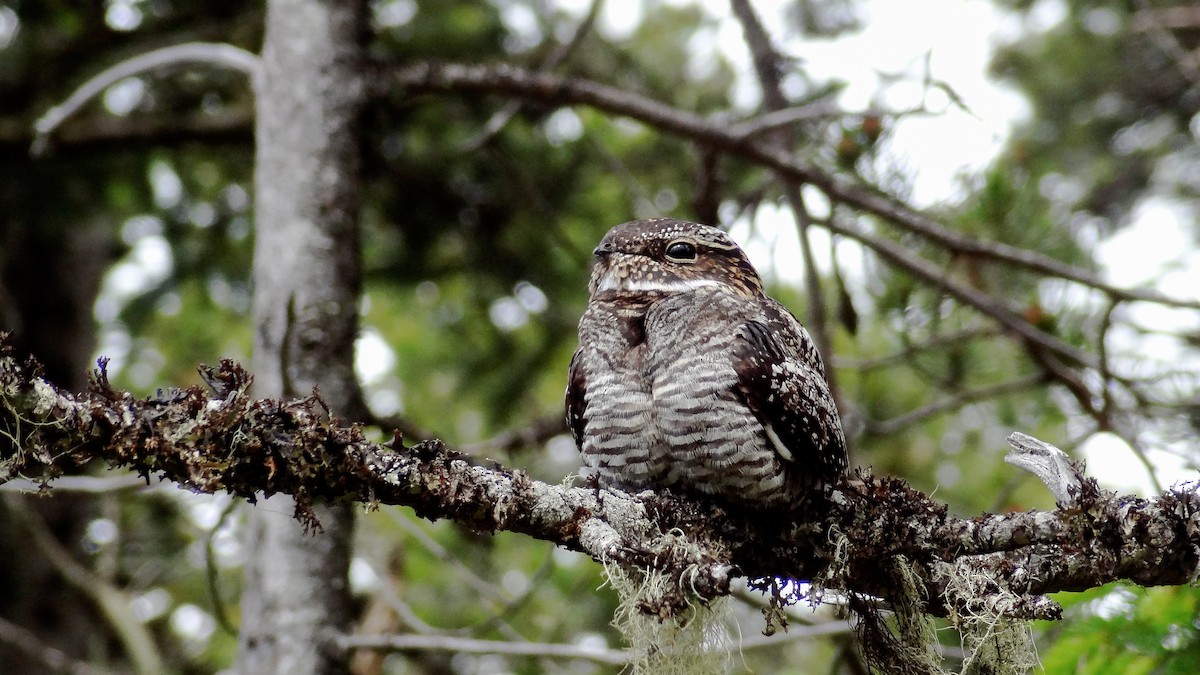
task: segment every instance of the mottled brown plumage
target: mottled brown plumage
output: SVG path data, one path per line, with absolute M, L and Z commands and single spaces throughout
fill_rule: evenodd
M 741 249 L 723 231 L 670 218 L 628 222 L 612 229 L 595 249 L 596 259 L 589 283 L 591 299 L 579 325 L 580 345 L 571 362 L 566 400 L 568 421 L 587 466 L 603 484 L 633 490 L 666 488 L 743 505 L 766 505 L 798 501 L 815 486 L 831 481 L 846 468 L 845 442 L 838 414 L 826 382 L 822 362 L 807 332 L 784 306 L 764 294 L 761 280 Z

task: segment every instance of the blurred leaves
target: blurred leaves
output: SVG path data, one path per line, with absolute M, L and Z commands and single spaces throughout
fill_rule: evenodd
M 1046 672 L 1107 673 L 1191 673 L 1200 668 L 1200 651 L 1197 647 L 1200 624 L 1200 590 L 1193 587 L 1131 588 L 1119 585 L 1112 585 L 1063 599 L 1070 607 L 1071 618 L 1064 626 L 1049 628 L 1056 637 L 1050 648 L 1039 651 Z

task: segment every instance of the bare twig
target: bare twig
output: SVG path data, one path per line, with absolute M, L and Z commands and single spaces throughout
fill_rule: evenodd
M 1038 329 L 1009 308 L 982 291 L 947 276 L 927 261 L 910 252 L 899 244 L 889 239 L 832 219 L 824 223 L 827 228 L 836 233 L 857 240 L 900 269 L 934 287 L 939 288 L 955 299 L 978 310 L 998 323 L 1008 332 L 1022 338 L 1038 348 L 1059 357 L 1076 366 L 1095 367 L 1095 359 L 1089 354 L 1060 340 L 1053 336 Z
M 346 649 L 368 649 L 397 652 L 414 651 L 440 651 L 456 653 L 491 654 L 522 657 L 544 657 L 582 660 L 605 665 L 624 665 L 630 660 L 626 651 L 564 644 L 484 640 L 442 635 L 404 635 L 367 636 L 343 636 L 339 643 Z
M 556 643 L 518 642 L 475 639 L 444 635 L 427 635 L 403 634 L 378 636 L 352 635 L 341 638 L 340 643 L 344 648 L 358 650 L 367 649 L 394 652 L 423 651 L 440 651 L 456 653 L 491 654 L 519 657 L 543 657 L 582 660 L 607 665 L 626 665 L 631 659 L 631 653 L 625 650 Z M 769 637 L 762 636 L 742 640 L 736 647 L 743 651 L 777 648 L 793 642 L 853 632 L 853 627 L 844 621 L 830 621 L 822 623 L 792 628 L 786 634 Z
M 854 629 L 853 625 L 843 620 L 831 620 L 807 625 L 789 627 L 786 634 L 778 634 L 774 636 L 758 636 L 742 640 L 738 646 L 743 650 L 753 650 L 776 647 L 792 642 L 836 635 L 852 633 Z
M 34 633 L 0 616 L 0 641 L 7 644 L 39 662 L 47 668 L 55 672 L 68 673 L 75 675 L 105 675 L 108 671 L 94 667 L 84 662 L 74 660 L 67 654 L 45 643 Z
M 583 19 L 577 26 L 571 38 L 565 43 L 557 44 L 537 68 L 538 72 L 552 72 L 569 59 L 583 41 L 591 32 L 604 4 L 604 0 L 592 0 L 590 7 Z M 522 102 L 514 100 L 492 115 L 478 134 L 464 143 L 462 147 L 462 152 L 474 152 L 491 141 L 521 109 Z
M 45 524 L 36 513 L 25 507 L 21 498 L 13 495 L 4 495 L 5 505 L 27 532 L 35 545 L 49 563 L 70 586 L 81 592 L 92 600 L 105 617 L 123 644 L 137 672 L 143 675 L 155 675 L 163 671 L 162 662 L 157 646 L 146 627 L 131 611 L 128 598 L 126 594 L 76 561 L 70 554 L 49 532 Z
M 1163 492 L 1163 485 L 1157 474 L 1157 468 L 1149 456 L 1148 449 L 1135 434 L 1130 437 L 1125 438 L 1132 452 L 1146 472 L 1151 488 L 1157 492 Z
M 804 267 L 808 317 L 807 326 L 822 357 L 828 361 L 832 356 L 832 341 L 829 331 L 826 305 L 810 237 L 811 216 L 801 194 L 802 183 L 791 176 L 780 174 L 785 196 L 794 215 Z M 780 77 L 784 59 L 773 47 L 770 37 L 748 0 L 730 0 L 733 11 L 742 26 L 744 35 L 751 52 L 758 80 L 763 92 L 763 106 L 769 112 L 777 112 L 788 108 L 788 102 L 782 91 Z M 795 146 L 795 136 L 791 129 L 779 128 L 773 135 L 773 141 L 782 147 L 790 149 Z M 840 392 L 833 369 L 827 369 L 826 378 L 834 398 L 840 402 Z
M 955 410 L 979 401 L 990 400 L 1029 389 L 1045 382 L 1046 378 L 1043 374 L 1038 373 L 959 392 L 942 400 L 896 417 L 881 421 L 867 421 L 866 426 L 869 431 L 880 436 L 889 436 L 937 415 Z
M 830 100 L 820 100 L 813 103 L 786 107 L 766 112 L 744 121 L 733 124 L 730 128 L 730 133 L 749 140 L 761 135 L 772 133 L 800 122 L 849 116 L 858 113 L 847 113 Z
M 214 547 L 214 541 L 218 533 L 224 526 L 234 511 L 241 503 L 236 500 L 230 500 L 229 504 L 222 510 L 217 522 L 204 537 L 206 578 L 210 600 L 213 607 L 213 612 L 219 627 L 229 635 L 234 637 L 238 636 L 238 630 L 231 620 L 218 584 L 219 578 Z
M 971 327 L 933 336 L 923 342 L 913 342 L 906 344 L 898 351 L 878 357 L 857 359 L 837 356 L 833 359 L 834 367 L 862 371 L 868 371 L 908 363 L 917 355 L 925 352 L 941 350 L 946 347 L 973 340 L 991 338 L 1000 334 L 993 326 Z
M 387 512 L 392 521 L 401 527 L 408 535 L 412 537 L 424 548 L 441 561 L 448 564 L 457 569 L 468 584 L 477 592 L 499 606 L 503 606 L 511 600 L 500 592 L 494 584 L 482 578 L 410 519 L 408 515 L 397 510 L 390 509 Z
M 236 46 L 222 43 L 185 43 L 143 53 L 109 67 L 88 80 L 74 91 L 60 104 L 51 108 L 36 121 L 34 126 L 36 134 L 32 151 L 36 156 L 44 150 L 49 136 L 69 117 L 110 86 L 123 79 L 148 71 L 184 63 L 202 63 L 239 70 L 249 75 L 255 89 L 260 78 L 261 65 L 257 56 Z
M 465 453 L 477 456 L 496 451 L 513 451 L 523 448 L 535 448 L 556 436 L 567 432 L 564 414 L 556 413 L 536 419 L 524 426 L 505 431 L 493 437 L 474 443 L 464 444 L 459 449 Z
M 498 612 L 492 622 L 500 632 L 511 640 L 522 642 L 527 638 L 505 621 L 501 617 L 515 601 L 501 592 L 494 584 L 483 579 L 404 514 L 391 510 L 389 514 L 394 522 L 401 526 L 409 535 L 413 537 L 427 550 L 439 559 L 455 568 L 473 589 L 489 601 Z
M 802 122 L 849 118 L 853 119 L 868 116 L 895 119 L 933 114 L 927 108 L 919 107 L 897 110 L 868 109 L 857 111 L 847 111 L 828 99 L 822 99 L 814 102 L 802 104 L 759 114 L 751 118 L 736 123 L 729 127 L 730 133 L 748 140 Z
M 1183 76 L 1191 83 L 1192 87 L 1200 86 L 1200 54 L 1190 50 L 1181 43 L 1172 32 L 1172 28 L 1193 29 L 1200 24 L 1200 11 L 1194 6 L 1184 5 L 1166 8 L 1154 8 L 1148 0 L 1134 0 L 1138 9 L 1132 16 L 1131 27 L 1134 31 L 1147 32 L 1163 51 L 1173 59 Z
M 1102 317 L 1096 340 L 1097 352 L 1098 371 L 1101 379 L 1102 413 L 1106 419 L 1111 417 L 1115 409 L 1111 387 L 1114 379 L 1112 375 L 1107 344 L 1108 332 L 1112 325 L 1115 311 L 1118 303 L 1110 300 Z
M 1110 300 L 1102 316 L 1096 339 L 1098 364 L 1101 392 L 1101 402 L 1099 408 L 1092 406 L 1090 412 L 1100 428 L 1107 430 L 1126 431 L 1117 429 L 1119 412 L 1114 396 L 1113 387 L 1118 384 L 1124 387 L 1124 390 L 1135 398 L 1140 406 L 1148 406 L 1148 398 L 1128 380 L 1114 375 L 1111 369 L 1107 340 L 1118 304 L 1115 300 Z M 1136 457 L 1145 469 L 1152 488 L 1158 493 L 1164 489 L 1157 475 L 1156 468 L 1148 456 L 1147 449 L 1139 442 L 1137 433 L 1122 433 Z
M 389 575 L 381 574 L 379 569 L 368 561 L 375 576 L 384 581 L 380 585 L 379 593 L 389 609 L 395 613 L 405 627 L 409 628 L 412 632 L 420 634 L 438 634 L 438 629 L 427 623 L 418 616 L 408 603 L 403 600 L 400 596 L 395 583 L 388 583 Z
M 253 115 L 250 106 L 227 107 L 214 114 L 199 112 L 174 114 L 170 116 L 145 115 L 117 117 L 100 112 L 84 116 L 76 115 L 57 129 L 53 136 L 54 151 L 59 154 L 69 151 L 89 152 L 96 148 L 113 148 L 128 150 L 136 144 L 154 145 L 177 144 L 194 141 L 213 143 L 238 143 L 248 147 L 253 139 Z M 34 131 L 28 126 L 0 127 L 0 153 L 27 153 L 35 137 Z
M 173 487 L 170 483 L 151 485 L 145 477 L 129 474 L 130 475 L 108 477 L 92 476 L 65 476 L 57 478 L 45 487 L 40 483 L 24 479 L 15 479 L 0 485 L 0 492 L 41 492 L 48 486 L 57 492 L 95 494 L 103 494 L 117 492 L 169 489 Z
M 530 577 L 524 590 L 515 597 L 508 601 L 493 614 L 473 626 L 467 626 L 460 630 L 464 632 L 476 633 L 498 625 L 507 625 L 506 619 L 529 602 L 535 595 L 538 590 L 543 587 L 542 583 L 554 567 L 554 548 L 552 544 L 548 546 L 542 562 Z

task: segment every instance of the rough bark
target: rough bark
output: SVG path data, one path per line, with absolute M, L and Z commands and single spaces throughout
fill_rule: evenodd
M 1142 585 L 1176 585 L 1194 581 L 1200 561 L 1200 494 L 1193 485 L 1180 485 L 1151 500 L 1101 491 L 1091 479 L 1075 479 L 1059 509 L 961 518 L 898 479 L 860 474 L 841 481 L 824 501 L 787 513 L 742 513 L 669 495 L 629 495 L 614 491 L 546 485 L 509 468 L 480 465 L 432 440 L 407 449 L 368 442 L 358 428 L 331 421 L 321 400 L 314 396 L 286 403 L 249 398 L 247 374 L 230 361 L 206 375 L 218 393 L 207 394 L 197 387 L 142 401 L 110 388 L 101 373 L 91 391 L 76 395 L 60 393 L 11 357 L 0 357 L 5 433 L 13 434 L 19 417 L 18 452 L 2 457 L 3 475 L 52 475 L 89 456 L 174 480 L 200 491 L 224 490 L 251 499 L 261 492 L 294 494 L 300 519 L 311 524 L 323 516 L 309 508 L 314 501 L 406 505 L 428 519 L 449 518 L 480 531 L 513 530 L 606 560 L 671 571 L 684 591 L 711 597 L 727 593 L 731 578 L 818 580 L 832 587 L 894 600 L 894 569 L 899 559 L 912 567 L 925 611 L 944 616 L 987 615 L 1024 619 L 1057 619 L 1061 609 L 1043 594 L 1064 590 L 1077 591 L 1123 578 Z M 668 615 L 684 597 L 667 594 L 647 608 Z
M 315 0 L 275 0 L 268 3 L 261 76 L 256 94 L 256 236 L 254 266 L 255 368 L 259 395 L 289 397 L 318 389 L 342 414 L 362 414 L 353 364 L 361 274 L 359 264 L 359 159 L 358 120 L 363 90 L 359 83 L 364 2 L 332 3 Z M 237 668 L 240 673 L 345 673 L 349 661 L 334 641 L 351 620 L 347 578 L 354 516 L 346 505 L 315 507 L 325 533 L 315 538 L 287 515 L 297 507 L 289 493 L 276 496 L 251 514 Z

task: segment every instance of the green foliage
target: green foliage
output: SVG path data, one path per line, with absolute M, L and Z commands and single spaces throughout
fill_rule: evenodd
M 1072 672 L 1098 675 L 1112 673 L 1194 673 L 1200 669 L 1200 652 L 1198 648 L 1197 623 L 1200 619 L 1200 590 L 1194 587 L 1134 588 L 1118 585 L 1111 585 L 1074 596 L 1063 596 L 1060 601 L 1070 606 L 1071 619 L 1060 629 L 1051 626 L 1055 639 L 1051 647 L 1042 650 L 1040 655 L 1047 673 Z

